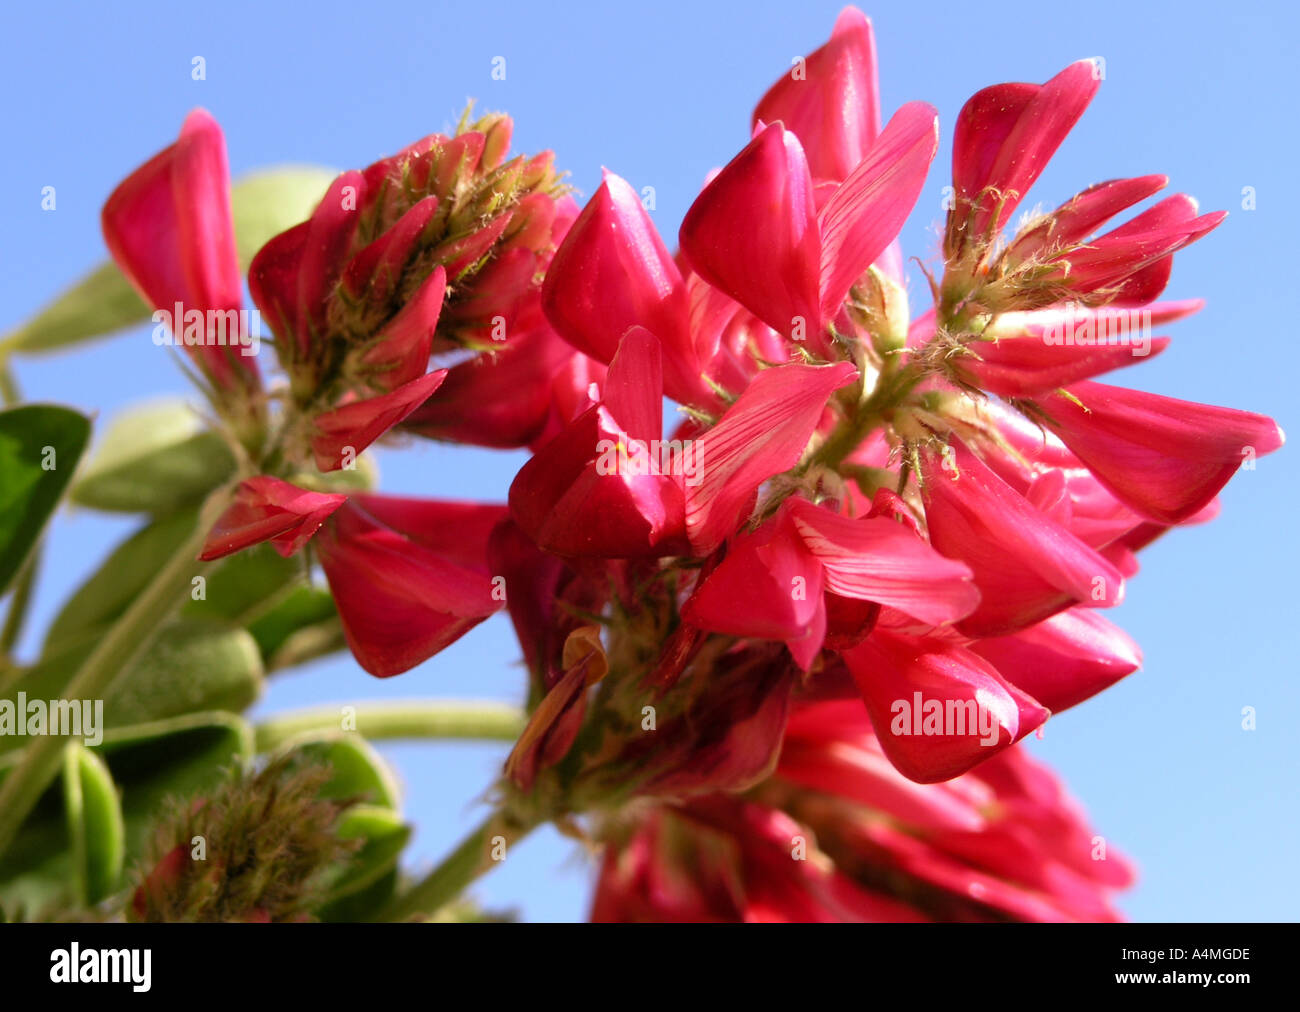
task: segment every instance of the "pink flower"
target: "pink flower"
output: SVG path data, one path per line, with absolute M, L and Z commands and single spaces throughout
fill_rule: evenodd
M 894 240 L 918 196 L 938 143 L 937 113 L 925 103 L 910 103 L 897 112 L 861 161 L 818 208 L 812 177 L 801 142 L 778 122 L 765 127 L 705 188 L 684 218 L 680 244 L 694 269 L 708 282 L 742 304 L 774 330 L 794 341 L 811 340 L 815 351 L 825 347 L 821 332 L 835 319 L 850 289 Z
M 661 458 L 651 450 L 658 447 L 662 434 L 662 361 L 658 339 L 643 328 L 634 328 L 624 337 L 608 371 L 603 400 L 589 408 L 523 466 L 510 488 L 510 505 L 514 520 L 543 548 L 561 555 L 635 556 L 671 554 L 685 550 L 685 510 L 681 476 L 663 468 Z
M 312 441 L 312 449 L 317 468 L 324 473 L 347 465 L 384 433 L 409 416 L 434 393 L 448 374 L 446 370 L 437 370 L 396 388 L 392 392 L 367 399 L 350 401 L 330 411 L 317 415 L 314 420 L 316 433 Z
M 1101 80 L 1092 61 L 1084 60 L 1074 63 L 1043 85 L 1016 83 L 994 85 L 975 94 L 959 112 L 954 132 L 952 169 L 956 204 L 950 215 L 944 253 L 951 260 L 961 259 L 971 243 L 982 251 L 1002 229 L 1096 93 Z
M 663 392 L 681 403 L 716 405 L 716 395 L 701 378 L 709 363 L 695 345 L 689 323 L 687 285 L 634 190 L 623 178 L 606 171 L 600 187 L 576 220 L 556 254 L 543 289 L 543 306 L 552 327 L 578 350 L 601 363 L 611 363 L 625 334 L 633 327 L 644 327 L 657 337 L 663 349 Z
M 447 370 L 445 379 L 435 392 L 401 423 L 404 429 L 427 437 L 452 442 L 498 448 L 527 446 L 543 439 L 549 425 L 560 420 L 567 424 L 573 417 L 558 402 L 576 371 L 583 371 L 581 387 L 584 391 L 590 382 L 603 380 L 604 368 L 558 337 L 544 322 L 525 334 L 514 338 L 498 351 L 485 351 Z
M 918 784 L 903 778 L 886 759 L 860 706 L 831 702 L 801 706 L 791 715 L 776 772 L 743 800 L 721 794 L 636 810 L 602 824 L 605 850 L 590 914 L 593 921 L 653 922 L 676 921 L 1115 921 L 1110 894 L 1131 884 L 1134 872 L 1124 857 L 1106 847 L 1053 776 L 1019 748 L 1006 749 L 970 773 L 942 784 Z
M 1054 713 L 1067 709 L 1094 695 L 1140 667 L 1142 658 L 1140 649 L 1123 631 L 1092 610 L 1075 607 L 1009 636 L 982 639 L 971 645 L 971 649 L 992 663 L 1006 680 L 1033 697 Z
M 666 467 L 662 429 L 662 346 L 650 332 L 636 327 L 625 335 L 609 370 L 603 396 L 525 464 L 511 486 L 510 501 L 513 518 L 543 549 L 563 555 L 639 557 L 711 552 L 739 522 L 761 482 L 793 465 L 809 440 L 831 393 L 852 378 L 853 368 L 846 363 L 821 367 L 789 365 L 763 370 L 711 429 L 689 444 L 670 442 Z
M 683 618 L 692 624 L 715 632 L 785 641 L 799 666 L 807 671 L 823 645 L 828 625 L 827 596 L 886 604 L 934 626 L 952 622 L 968 614 L 980 599 L 965 565 L 943 558 L 906 527 L 882 516 L 854 520 L 794 497 L 784 503 L 775 516 L 752 534 L 742 534 L 731 543 L 722 562 L 707 575 L 683 608 Z
M 108 198 L 102 212 L 102 230 L 112 258 L 149 305 L 167 314 L 177 344 L 184 346 L 216 393 L 217 403 L 236 413 L 240 419 L 257 426 L 263 410 L 259 400 L 261 385 L 256 361 L 238 341 L 247 337 L 232 329 L 229 320 L 243 308 L 241 275 L 236 252 L 225 140 L 219 124 L 205 111 L 197 108 L 187 116 L 177 141 L 153 157 L 121 183 Z M 188 322 L 191 313 L 202 314 L 202 325 Z
M 884 752 L 903 775 L 922 784 L 945 780 L 960 775 L 1039 727 L 1049 717 L 1049 710 L 1001 676 L 997 669 L 970 650 L 941 640 L 900 636 L 877 629 L 864 643 L 844 653 L 844 660 L 859 689 Z
M 1143 329 L 1183 318 L 1201 309 L 1202 300 L 1186 300 L 1178 302 L 1155 302 L 1131 308 L 1095 308 L 1074 304 L 1028 312 L 1010 312 L 997 317 L 985 332 L 985 339 L 969 346 L 970 353 L 954 362 L 958 376 L 971 386 L 1008 398 L 1027 398 L 1117 369 L 1138 364 L 1165 351 L 1171 340 L 1166 337 L 1152 337 Z
M 364 495 L 351 498 L 317 537 L 317 550 L 343 624 L 346 639 L 359 664 L 373 676 L 387 677 L 404 672 L 439 652 L 503 606 L 505 592 L 493 580 L 486 563 L 488 535 L 505 514 L 504 506 Z
M 783 75 L 760 100 L 753 114 L 753 129 L 758 130 L 763 123 L 782 122 L 787 129 L 797 135 L 805 151 L 813 179 L 842 182 L 862 163 L 880 132 L 882 121 L 876 74 L 877 62 L 874 35 L 870 21 L 855 7 L 846 7 L 839 15 L 830 40 L 805 58 L 797 70 Z
M 310 492 L 275 478 L 263 475 L 244 480 L 238 488 L 232 504 L 217 521 L 209 533 L 199 559 L 214 560 L 268 540 L 282 556 L 287 557 L 297 552 L 347 499 L 345 495 Z
M 1127 505 L 1148 519 L 1164 524 L 1182 523 L 1207 505 L 1244 462 L 1280 449 L 1285 437 L 1275 421 L 1267 417 L 1234 409 L 1204 405 L 1091 382 L 1080 382 L 1067 389 L 1068 396 L 1057 394 L 1038 399 L 1044 413 L 1043 422 L 1088 466 L 1100 482 Z
M 923 491 L 930 542 L 940 553 L 969 565 L 981 604 L 957 626 L 964 633 L 974 636 L 1002 635 L 1035 623 L 1073 604 L 1106 608 L 1119 604 L 1124 594 L 1124 577 L 1110 562 L 1020 495 L 965 446 L 953 442 L 949 456 L 930 452 L 922 458 Z
M 513 124 L 506 117 L 488 116 L 452 137 L 432 135 L 362 170 L 342 173 L 334 182 L 309 220 L 273 238 L 255 257 L 248 276 L 252 297 L 274 326 L 281 363 L 291 375 L 294 396 L 305 405 L 345 394 L 392 393 L 425 375 L 429 353 L 525 332 L 537 324 L 538 279 L 569 219 L 557 205 L 556 178 L 549 154 L 505 161 Z
M 400 673 L 426 660 L 503 606 L 505 584 L 493 581 L 487 562 L 488 537 L 493 527 L 506 516 L 503 506 L 370 495 L 349 496 L 310 492 L 266 475 L 242 481 L 233 503 L 213 526 L 199 558 L 216 559 L 267 540 L 286 558 L 313 539 L 354 655 L 365 670 L 381 678 Z

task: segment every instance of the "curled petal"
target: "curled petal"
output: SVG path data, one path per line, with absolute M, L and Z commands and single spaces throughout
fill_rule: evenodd
M 331 411 L 320 414 L 315 419 L 316 434 L 311 443 L 317 467 L 324 472 L 336 470 L 355 458 L 377 439 L 408 416 L 435 391 L 448 373 L 445 369 L 429 373 L 386 394 L 360 401 L 353 401 Z
M 793 522 L 808 549 L 826 570 L 826 587 L 835 594 L 886 604 L 936 626 L 966 617 L 979 603 L 979 592 L 971 582 L 971 571 L 965 564 L 943 557 L 904 525 L 883 517 L 852 519 L 797 498 L 790 501 Z
M 287 557 L 297 551 L 348 498 L 343 495 L 311 492 L 275 478 L 263 475 L 244 480 L 237 490 L 232 504 L 217 521 L 209 533 L 199 557 L 202 561 L 217 559 L 268 540 L 282 556 Z
M 991 664 L 969 650 L 955 646 L 909 639 L 877 631 L 865 643 L 843 655 L 864 699 L 881 746 L 893 764 L 906 777 L 922 784 L 955 778 L 1042 725 L 1050 713 L 1037 702 L 1005 681 Z
M 902 106 L 872 145 L 865 158 L 845 180 L 818 214 L 821 239 L 820 262 L 820 303 L 822 320 L 832 319 L 855 282 L 864 274 L 897 236 L 917 200 L 938 145 L 938 119 L 936 110 L 924 102 L 912 102 Z
M 386 677 L 406 671 L 438 652 L 504 605 L 484 565 L 471 567 L 382 523 L 359 506 L 350 503 L 337 514 L 317 539 L 319 556 L 341 618 L 348 643 L 361 666 L 375 676 Z M 439 504 L 428 502 L 424 520 L 431 525 L 436 519 Z M 479 557 L 486 558 L 486 544 L 481 544 Z

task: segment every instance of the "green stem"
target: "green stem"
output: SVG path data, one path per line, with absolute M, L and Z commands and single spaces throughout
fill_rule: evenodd
M 401 702 L 365 703 L 318 707 L 273 716 L 256 727 L 255 732 L 258 752 L 270 751 L 303 733 L 328 730 L 337 731 L 343 729 L 343 706 L 351 706 L 355 722 L 349 727 L 368 740 L 399 739 L 470 739 L 513 742 L 524 729 L 526 719 L 520 708 L 491 701 L 412 700 Z
M 164 622 L 185 599 L 193 577 L 206 569 L 206 564 L 195 562 L 212 523 L 229 502 L 230 488 L 214 491 L 202 510 L 196 529 L 94 648 L 64 691 L 64 700 L 103 700 L 119 676 L 126 671 L 151 643 Z M 23 822 L 59 769 L 63 749 L 69 739 L 67 735 L 48 734 L 34 739 L 0 787 L 0 856 L 4 853 L 15 838 Z
M 900 369 L 891 358 L 879 375 L 873 390 L 853 407 L 840 425 L 804 465 L 805 470 L 815 465 L 837 470 L 843 462 L 862 442 L 902 401 L 919 379 L 906 365 Z
M 505 859 L 509 848 L 534 828 L 536 824 L 518 819 L 503 811 L 497 811 L 469 835 L 433 871 L 395 899 L 375 919 L 381 921 L 405 921 L 415 917 L 431 915 L 459 897 L 466 888 L 482 875 Z
M 7 655 L 13 650 L 21 633 L 30 603 L 42 548 L 38 545 L 26 561 L 15 583 L 3 627 L 0 631 L 0 656 Z
M 15 378 L 13 374 L 10 360 L 7 354 L 0 350 L 0 403 L 7 407 L 19 403 L 22 398 Z

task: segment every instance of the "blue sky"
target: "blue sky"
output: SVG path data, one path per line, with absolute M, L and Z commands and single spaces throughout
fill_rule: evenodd
M 6 158 L 0 161 L 0 330 L 7 330 L 104 257 L 97 210 L 118 179 L 173 138 L 187 110 L 202 104 L 224 124 L 234 173 L 291 161 L 354 168 L 454 122 L 468 97 L 515 117 L 517 149 L 552 148 L 584 198 L 598 185 L 602 165 L 657 193 L 656 221 L 668 242 L 708 170 L 728 160 L 746 140 L 749 112 L 768 84 L 829 34 L 839 3 L 472 4 L 370 2 L 362 5 L 243 3 L 198 6 L 161 3 L 18 5 L 6 12 L 7 56 L 0 68 Z M 1083 6 L 1040 4 L 992 13 L 971 3 L 897 3 L 863 7 L 876 23 L 885 114 L 915 98 L 939 108 L 944 142 L 904 237 L 908 255 L 934 258 L 954 115 L 972 91 L 1000 80 L 1042 81 L 1078 57 L 1103 57 L 1106 79 L 1097 99 L 1029 197 L 1053 206 L 1096 180 L 1164 171 L 1206 209 L 1232 211 L 1224 226 L 1178 259 L 1168 297 L 1209 299 L 1202 314 L 1171 327 L 1171 350 L 1115 379 L 1174 396 L 1249 408 L 1296 427 L 1291 373 L 1294 235 L 1294 44 L 1300 21 L 1292 4 L 1100 1 Z M 1133 920 L 1294 920 L 1300 893 L 1295 872 L 1297 739 L 1300 716 L 1294 576 L 1300 566 L 1292 507 L 1299 489 L 1293 446 L 1236 477 L 1215 524 L 1176 533 L 1151 547 L 1116 619 L 1144 646 L 1146 669 L 1087 704 L 1053 719 L 1031 748 L 1061 771 L 1103 835 L 1138 861 L 1142 881 L 1120 904 Z M 416 671 L 381 684 L 344 658 L 275 680 L 260 710 L 383 696 L 518 697 L 522 677 L 508 623 L 498 617 Z M 171 359 L 153 346 L 147 326 L 64 355 L 20 361 L 17 374 L 28 398 L 63 400 L 106 418 L 132 400 L 186 389 Z M 474 822 L 479 797 L 505 755 L 502 746 L 464 745 L 386 747 L 406 783 L 408 816 L 419 826 L 412 857 L 431 863 Z M 524 843 L 477 891 L 484 901 L 538 920 L 582 917 L 591 873 L 572 845 L 548 831 Z M 499 500 L 523 457 L 424 444 L 379 454 L 387 491 Z M 38 624 L 135 522 L 81 512 L 58 518 L 35 604 Z M 41 189 L 56 186 L 57 211 L 40 210 Z M 1256 708 L 1257 730 L 1241 730 L 1242 707 Z M 206 80 L 191 79 L 192 57 L 205 58 Z M 493 79 L 494 57 L 505 57 L 505 80 Z M 1253 187 L 1255 209 L 1243 209 L 1244 188 Z

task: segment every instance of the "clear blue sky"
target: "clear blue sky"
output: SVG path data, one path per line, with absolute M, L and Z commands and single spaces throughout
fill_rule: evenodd
M 592 4 L 263 3 L 16 4 L 6 10 L 7 55 L 0 68 L 5 156 L 0 162 L 0 329 L 7 329 L 104 256 L 97 211 L 117 180 L 173 138 L 189 108 L 204 105 L 224 124 L 235 174 L 282 161 L 358 167 L 427 133 L 452 126 L 467 97 L 514 115 L 520 149 L 552 148 L 584 196 L 597 187 L 602 164 L 657 193 L 656 221 L 669 242 L 703 177 L 745 143 L 750 108 L 772 80 L 830 33 L 838 2 Z M 972 91 L 1000 80 L 1042 81 L 1077 57 L 1104 57 L 1107 77 L 1099 96 L 1030 197 L 1051 206 L 1099 180 L 1162 171 L 1206 209 L 1230 209 L 1226 225 L 1178 259 L 1169 297 L 1207 297 L 1205 312 L 1171 328 L 1173 348 L 1119 380 L 1168 394 L 1273 413 L 1295 435 L 1294 312 L 1296 7 L 1286 2 L 1041 4 L 994 11 L 971 3 L 864 4 L 877 26 L 885 114 L 909 99 L 928 100 L 941 111 L 944 145 L 904 236 L 908 255 L 933 258 L 954 115 Z M 1120 904 L 1133 919 L 1296 919 L 1297 731 L 1300 727 L 1294 504 L 1300 491 L 1294 445 L 1237 477 L 1213 526 L 1178 533 L 1153 546 L 1116 617 L 1144 646 L 1147 668 L 1096 699 L 1051 721 L 1033 749 L 1060 769 L 1105 836 L 1138 860 L 1142 883 Z M 517 696 L 522 678 L 508 624 L 498 617 L 415 672 L 379 683 L 344 658 L 275 681 L 260 710 L 383 695 Z M 184 391 L 183 380 L 143 328 L 70 354 L 19 363 L 18 376 L 28 397 L 63 400 L 106 417 L 142 396 Z M 412 856 L 432 862 L 472 823 L 478 797 L 505 757 L 501 746 L 410 746 L 384 749 L 399 767 L 418 834 Z M 576 919 L 585 913 L 590 872 L 569 843 L 548 832 L 524 843 L 477 892 L 489 905 L 514 907 L 529 919 Z M 500 498 L 522 457 L 426 445 L 380 455 L 386 490 L 452 497 Z M 57 520 L 36 605 L 40 621 L 134 523 L 81 512 Z M 41 188 L 57 186 L 57 211 L 40 210 Z M 1240 710 L 1256 707 L 1258 730 L 1242 731 Z M 193 56 L 205 57 L 207 80 L 190 79 Z M 496 56 L 506 57 L 506 80 L 490 76 Z M 1245 186 L 1255 188 L 1257 209 L 1241 209 Z

